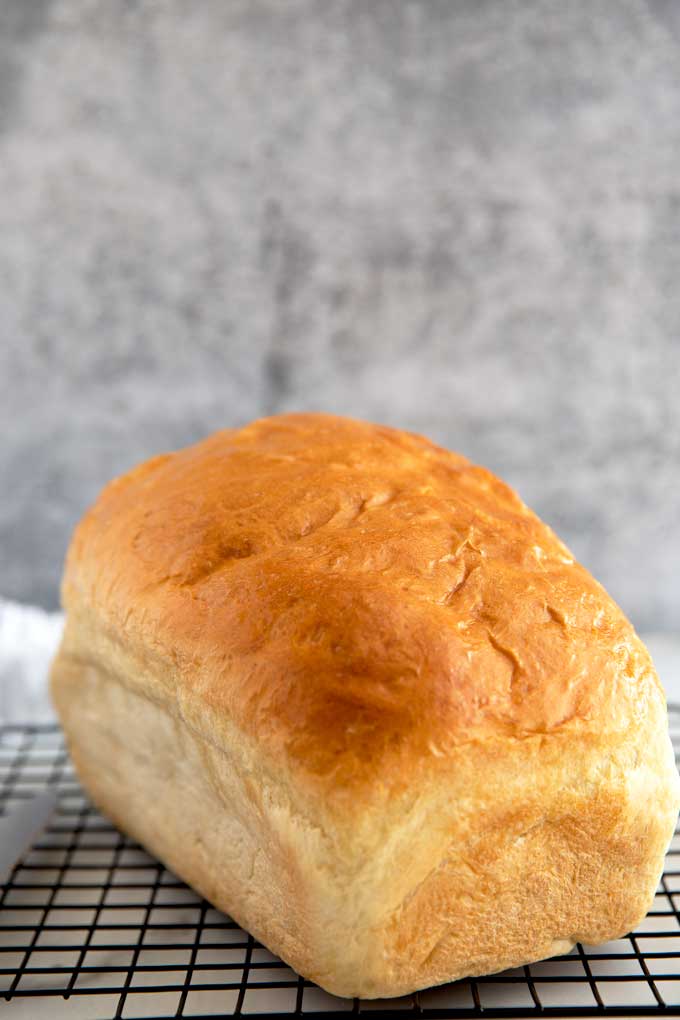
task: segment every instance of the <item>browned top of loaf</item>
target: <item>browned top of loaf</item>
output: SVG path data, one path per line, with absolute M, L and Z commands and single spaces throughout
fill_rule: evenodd
M 66 609 L 90 609 L 110 633 L 164 663 L 178 699 L 203 704 L 213 720 L 230 719 L 264 751 L 309 775 L 349 786 L 390 769 L 391 778 L 405 778 L 423 758 L 442 757 L 463 742 L 577 730 L 620 731 L 631 723 L 656 684 L 648 655 L 621 611 L 557 538 L 506 485 L 489 472 L 413 433 L 323 414 L 289 414 L 259 420 L 242 429 L 221 431 L 185 450 L 152 459 L 106 487 L 78 527 L 69 554 L 63 590 Z

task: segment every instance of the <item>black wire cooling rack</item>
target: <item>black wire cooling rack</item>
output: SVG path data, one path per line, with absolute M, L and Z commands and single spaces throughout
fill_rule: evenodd
M 338 1017 L 367 1013 L 376 1017 L 419 1016 L 432 1018 L 631 1015 L 680 1014 L 680 834 L 674 837 L 654 904 L 646 919 L 629 936 L 598 947 L 577 946 L 571 954 L 499 974 L 439 987 L 395 1000 L 367 1001 L 337 999 L 301 978 L 227 917 L 219 913 L 138 846 L 115 830 L 89 803 L 75 777 L 57 727 L 0 727 L 0 815 L 49 784 L 57 788 L 61 802 L 51 824 L 0 889 L 0 1017 L 4 1020 L 99 1020 L 184 1017 Z M 677 749 L 680 745 L 680 706 L 669 711 Z

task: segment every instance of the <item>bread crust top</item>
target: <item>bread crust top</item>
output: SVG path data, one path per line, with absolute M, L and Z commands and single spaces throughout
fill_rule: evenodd
M 508 487 L 491 473 L 413 433 L 330 415 L 302 412 L 261 419 L 241 429 L 221 431 L 187 449 L 153 458 L 108 485 L 77 527 L 68 555 L 62 591 L 66 610 L 87 607 L 111 637 L 167 665 L 166 694 L 180 706 L 200 703 L 211 717 L 237 727 L 272 761 L 331 796 L 408 787 L 427 768 L 452 757 L 468 742 L 511 741 L 548 734 L 612 736 L 614 742 L 663 695 L 648 653 L 620 609 L 556 536 Z

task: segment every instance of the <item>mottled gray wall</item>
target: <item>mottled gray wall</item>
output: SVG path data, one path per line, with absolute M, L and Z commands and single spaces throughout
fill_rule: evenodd
M 0 594 L 54 605 L 61 559 L 71 526 L 105 480 L 141 458 L 259 414 L 292 408 L 324 408 L 419 429 L 500 472 L 553 524 L 642 627 L 675 628 L 680 597 L 680 3 L 631 0 L 568 2 L 344 0 L 214 0 L 111 3 L 104 0 L 3 0 L 0 4 L 0 470 Z

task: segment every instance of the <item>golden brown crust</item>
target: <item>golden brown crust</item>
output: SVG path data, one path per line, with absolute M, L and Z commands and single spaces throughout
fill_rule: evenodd
M 620 610 L 555 536 L 508 488 L 487 471 L 408 433 L 331 416 L 298 414 L 261 420 L 239 431 L 221 432 L 188 449 L 150 461 L 108 486 L 77 530 L 68 558 L 63 603 L 83 602 L 133 645 L 156 647 L 160 655 L 178 663 L 183 678 L 215 712 L 227 715 L 273 753 L 308 774 L 332 776 L 332 785 L 372 783 L 375 771 L 390 782 L 409 781 L 415 761 L 447 753 L 458 743 L 497 734 L 512 736 L 553 732 L 561 726 L 624 730 L 655 679 L 649 657 Z
M 53 673 L 54 696 L 81 774 L 101 806 L 173 867 L 308 976 L 342 994 L 391 995 L 432 983 L 536 959 L 577 938 L 596 941 L 620 934 L 643 914 L 653 893 L 678 806 L 678 780 L 669 752 L 663 695 L 647 652 L 620 610 L 553 534 L 507 486 L 483 469 L 412 434 L 327 415 L 297 414 L 265 419 L 147 463 L 109 485 L 75 531 L 62 587 L 68 627 Z M 221 880 L 219 837 L 193 833 L 203 849 L 178 856 L 178 821 L 144 823 L 149 781 L 165 818 L 189 809 L 207 783 L 228 817 L 236 802 L 261 852 L 257 894 L 248 857 Z M 97 770 L 93 733 L 120 746 L 120 780 L 111 784 Z M 124 730 L 133 710 L 144 717 L 158 757 L 145 755 Z M 291 936 L 266 911 L 266 901 L 288 903 Z M 180 765 L 187 754 L 204 765 L 189 774 Z M 160 783 L 177 755 L 175 786 Z

